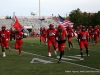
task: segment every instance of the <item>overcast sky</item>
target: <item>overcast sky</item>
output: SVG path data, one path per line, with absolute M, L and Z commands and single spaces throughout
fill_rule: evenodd
M 71 11 L 76 9 L 79 8 L 82 12 L 86 11 L 87 12 L 96 12 L 100 11 L 100 0 L 40 0 L 41 12 L 41 16 L 51 16 L 53 13 L 56 17 L 59 13 L 61 16 L 65 16 L 65 15 L 70 13 Z M 13 15 L 13 12 L 15 12 L 16 16 L 31 16 L 31 12 L 34 12 L 34 10 L 37 14 L 38 17 L 39 13 L 39 0 L 0 0 L 0 16 L 8 16 L 6 15 L 11 16 Z

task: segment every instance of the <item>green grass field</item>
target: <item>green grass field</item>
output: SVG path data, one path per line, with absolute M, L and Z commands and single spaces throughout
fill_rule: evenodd
M 75 47 L 76 48 L 74 48 L 70 50 L 69 51 L 67 47 L 65 49 L 65 55 L 64 55 L 62 60 L 61 63 L 58 64 L 57 62 L 58 60 L 57 56 L 60 56 L 59 55 L 59 51 L 58 54 L 56 57 L 54 54 L 54 51 L 52 47 L 52 57 L 47 57 L 48 52 L 47 51 L 47 46 L 46 46 L 43 44 L 40 45 L 39 42 L 39 38 L 26 38 L 24 39 L 23 40 L 23 49 L 22 56 L 18 56 L 18 51 L 16 50 L 14 50 L 14 42 L 16 41 L 12 41 L 11 40 L 10 45 L 12 49 L 11 52 L 10 52 L 6 50 L 6 57 L 4 58 L 0 57 L 0 75 L 100 75 L 100 57 L 99 59 L 100 55 L 100 44 L 99 42 L 97 46 L 96 45 L 95 47 L 93 42 L 90 42 L 89 47 L 89 52 L 90 56 L 88 57 L 86 56 L 85 51 L 84 49 L 84 60 L 80 60 L 80 55 L 79 57 L 80 53 L 79 48 L 77 41 L 74 39 L 73 38 L 73 43 Z M 0 54 L 2 57 L 2 52 L 0 52 Z M 68 45 L 66 42 L 67 46 L 68 46 Z M 98 41 L 100 42 L 100 40 Z

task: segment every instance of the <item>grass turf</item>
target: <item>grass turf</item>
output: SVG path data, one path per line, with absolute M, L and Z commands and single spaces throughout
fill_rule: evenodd
M 99 52 L 100 46 L 99 48 L 100 44 L 99 42 L 97 46 L 96 45 L 95 47 L 93 42 L 90 42 L 89 47 L 89 52 L 90 56 L 89 57 L 85 56 L 84 56 L 85 60 L 81 61 L 79 59 L 70 57 L 68 56 L 73 56 L 73 57 L 80 54 L 79 49 L 78 43 L 77 43 L 75 39 L 73 39 L 73 43 L 75 48 L 74 48 L 70 50 L 68 50 L 68 47 L 65 48 L 65 55 L 62 57 L 72 59 L 74 60 L 62 60 L 62 62 L 58 64 L 57 62 L 58 60 L 54 54 L 53 47 L 52 50 L 52 57 L 50 58 L 47 57 L 47 46 L 46 46 L 43 44 L 40 45 L 39 42 L 39 38 L 26 38 L 24 39 L 23 40 L 23 49 L 22 56 L 18 56 L 18 51 L 13 49 L 11 52 L 10 52 L 6 50 L 6 55 L 8 56 L 4 58 L 0 58 L 0 75 L 77 75 L 75 74 L 80 75 L 80 74 L 83 75 L 100 75 L 100 72 L 95 69 L 100 69 L 100 65 L 99 67 L 100 62 L 99 60 L 100 54 L 100 50 Z M 36 60 L 33 61 L 36 63 L 30 63 L 34 58 L 38 58 L 40 59 L 50 61 L 54 63 L 45 64 Z M 14 48 L 14 42 L 16 41 L 11 41 L 10 44 L 11 48 Z M 85 55 L 85 49 L 84 51 L 84 55 Z M 59 53 L 58 51 L 58 55 L 59 57 Z M 68 45 L 66 42 L 67 46 L 68 46 Z M 79 66 L 82 65 L 84 66 Z M 2 56 L 2 53 L 1 54 Z M 77 64 L 79 65 L 76 65 Z M 87 67 L 84 67 L 85 66 Z M 89 67 L 91 68 L 88 68 Z

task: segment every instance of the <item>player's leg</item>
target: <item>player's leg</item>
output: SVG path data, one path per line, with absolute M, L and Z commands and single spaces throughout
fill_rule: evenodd
M 58 45 L 60 52 L 60 56 L 58 62 L 59 64 L 61 60 L 63 55 L 64 55 L 65 44 L 58 44 Z
M 88 43 L 86 42 L 84 46 L 85 46 L 86 50 L 87 57 L 88 55 L 89 57 L 88 47 Z
M 70 41 L 68 41 L 69 51 L 70 49 Z
M 84 60 L 83 55 L 83 51 L 84 43 L 82 42 L 80 42 L 80 51 L 81 59 L 79 60 Z
M 40 45 L 41 43 L 41 34 L 40 36 Z
M 94 37 L 95 45 L 97 45 L 98 41 L 98 37 Z
M 73 49 L 73 47 L 74 46 L 71 41 L 70 43 Z
M 96 39 L 96 46 L 98 43 L 98 36 Z
M 68 46 L 69 48 L 68 49 L 70 50 L 70 37 L 68 37 Z
M 48 46 L 48 57 L 51 57 L 51 46 Z
M 51 48 L 52 44 L 50 40 L 48 40 L 48 57 L 51 57 Z
M 18 46 L 18 42 L 16 40 L 14 48 L 17 50 L 19 49 Z
M 45 45 L 47 45 L 47 40 L 45 35 L 44 40 Z
M 89 33 L 89 41 L 90 43 L 91 36 Z
M 1 42 L 1 46 L 2 52 L 2 57 L 6 57 L 5 51 L 4 48 L 4 44 L 5 43 Z
M 9 46 L 9 42 L 7 42 L 9 41 L 5 42 L 5 47 L 8 51 L 9 49 L 9 53 L 11 49 Z
M 47 37 L 43 36 L 42 40 L 46 46 L 46 38 Z
M 61 59 L 64 54 L 64 51 L 60 51 L 60 56 L 58 62 L 59 64 L 61 60 Z
M 53 40 L 52 43 L 54 50 L 55 55 L 57 55 L 58 48 L 57 44 L 55 40 Z
M 18 46 L 19 50 L 19 56 L 21 56 L 22 52 L 22 41 L 23 40 L 19 41 L 18 45 L 19 47 Z
M 91 38 L 93 42 L 94 40 L 94 35 L 91 35 Z
M 78 41 L 78 45 L 80 41 L 79 35 L 77 37 Z

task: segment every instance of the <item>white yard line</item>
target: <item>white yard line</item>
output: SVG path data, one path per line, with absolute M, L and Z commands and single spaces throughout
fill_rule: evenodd
M 100 51 L 96 50 L 88 50 L 91 51 L 100 52 Z M 72 48 L 75 49 L 80 49 L 78 48 Z
M 100 71 L 100 69 L 98 69 L 86 66 L 74 63 L 61 60 L 63 61 L 61 62 L 63 62 L 75 65 L 87 68 L 94 70 Z M 23 51 L 21 52 L 25 53 L 37 56 L 42 57 L 48 58 L 48 57 L 40 55 L 27 52 Z M 59 59 L 51 58 L 51 56 L 49 59 L 57 60 Z M 15 51 L 17 50 L 13 49 L 11 50 L 15 50 Z
M 72 58 L 80 59 L 80 57 L 74 56 L 66 56 Z

